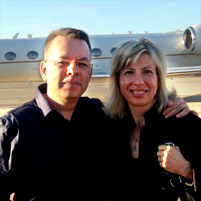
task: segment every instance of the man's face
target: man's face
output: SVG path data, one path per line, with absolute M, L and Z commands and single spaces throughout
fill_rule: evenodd
M 92 67 L 90 64 L 90 51 L 87 43 L 83 40 L 68 38 L 63 37 L 65 36 L 57 36 L 52 42 L 46 54 L 46 61 L 41 64 L 41 73 L 45 81 L 47 81 L 47 95 L 53 100 L 58 103 L 63 105 L 69 100 L 73 100 L 77 101 L 86 90 L 92 74 Z

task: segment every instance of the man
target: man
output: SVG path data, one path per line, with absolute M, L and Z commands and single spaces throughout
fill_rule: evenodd
M 33 100 L 13 110 L 1 118 L 0 124 L 0 200 L 8 201 L 11 193 L 15 192 L 14 201 L 33 201 L 40 200 L 44 201 L 57 200 L 105 200 L 108 187 L 108 168 L 109 160 L 112 155 L 112 146 L 112 139 L 109 138 L 112 131 L 108 117 L 103 113 L 101 100 L 95 99 L 90 99 L 86 97 L 81 97 L 87 88 L 92 74 L 91 54 L 90 53 L 91 48 L 88 36 L 84 31 L 71 28 L 64 28 L 54 31 L 48 36 L 45 45 L 44 61 L 41 62 L 40 69 L 43 80 L 48 83 L 39 86 L 36 96 Z M 186 107 L 184 102 L 180 101 L 173 106 L 176 112 Z M 188 107 L 183 113 L 188 113 Z

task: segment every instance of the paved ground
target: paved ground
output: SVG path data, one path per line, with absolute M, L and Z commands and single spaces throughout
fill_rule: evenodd
M 37 86 L 41 83 L 28 83 L 19 82 L 17 83 L 0 83 L 0 116 L 2 115 L 11 109 L 16 107 L 22 104 L 27 101 L 31 100 L 35 95 Z M 200 118 L 201 116 L 201 76 L 193 77 L 184 78 L 182 77 L 167 78 L 167 85 L 170 87 L 174 86 L 177 90 L 179 96 L 185 99 L 188 103 L 190 109 L 198 111 Z M 92 78 L 88 88 L 84 95 L 91 97 L 98 97 L 104 102 L 106 101 L 109 90 L 109 83 L 108 78 Z

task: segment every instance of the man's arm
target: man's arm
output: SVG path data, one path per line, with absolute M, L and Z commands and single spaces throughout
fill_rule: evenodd
M 12 151 L 17 143 L 17 129 L 16 131 L 17 126 L 13 125 L 13 118 L 6 115 L 0 118 L 0 201 L 9 201 L 10 199 L 10 195 L 12 192 L 12 187 L 11 189 L 12 183 L 12 182 L 10 179 L 9 172 L 11 169 L 11 165 L 10 165 L 12 160 L 11 159 Z
M 174 115 L 178 118 L 180 118 L 188 114 L 190 111 L 189 107 L 185 101 L 185 100 L 179 97 L 177 97 L 173 100 L 170 100 L 166 108 L 163 113 L 165 116 L 165 118 L 168 118 Z M 196 115 L 198 115 L 197 112 L 193 111 L 192 112 Z

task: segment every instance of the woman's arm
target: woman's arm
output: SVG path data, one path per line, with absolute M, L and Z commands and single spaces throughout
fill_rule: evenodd
M 159 163 L 161 167 L 170 172 L 181 176 L 187 179 L 192 182 L 193 182 L 193 169 L 189 161 L 186 160 L 183 156 L 178 146 L 172 147 L 174 146 L 161 145 L 158 147 L 158 151 L 157 154 Z

